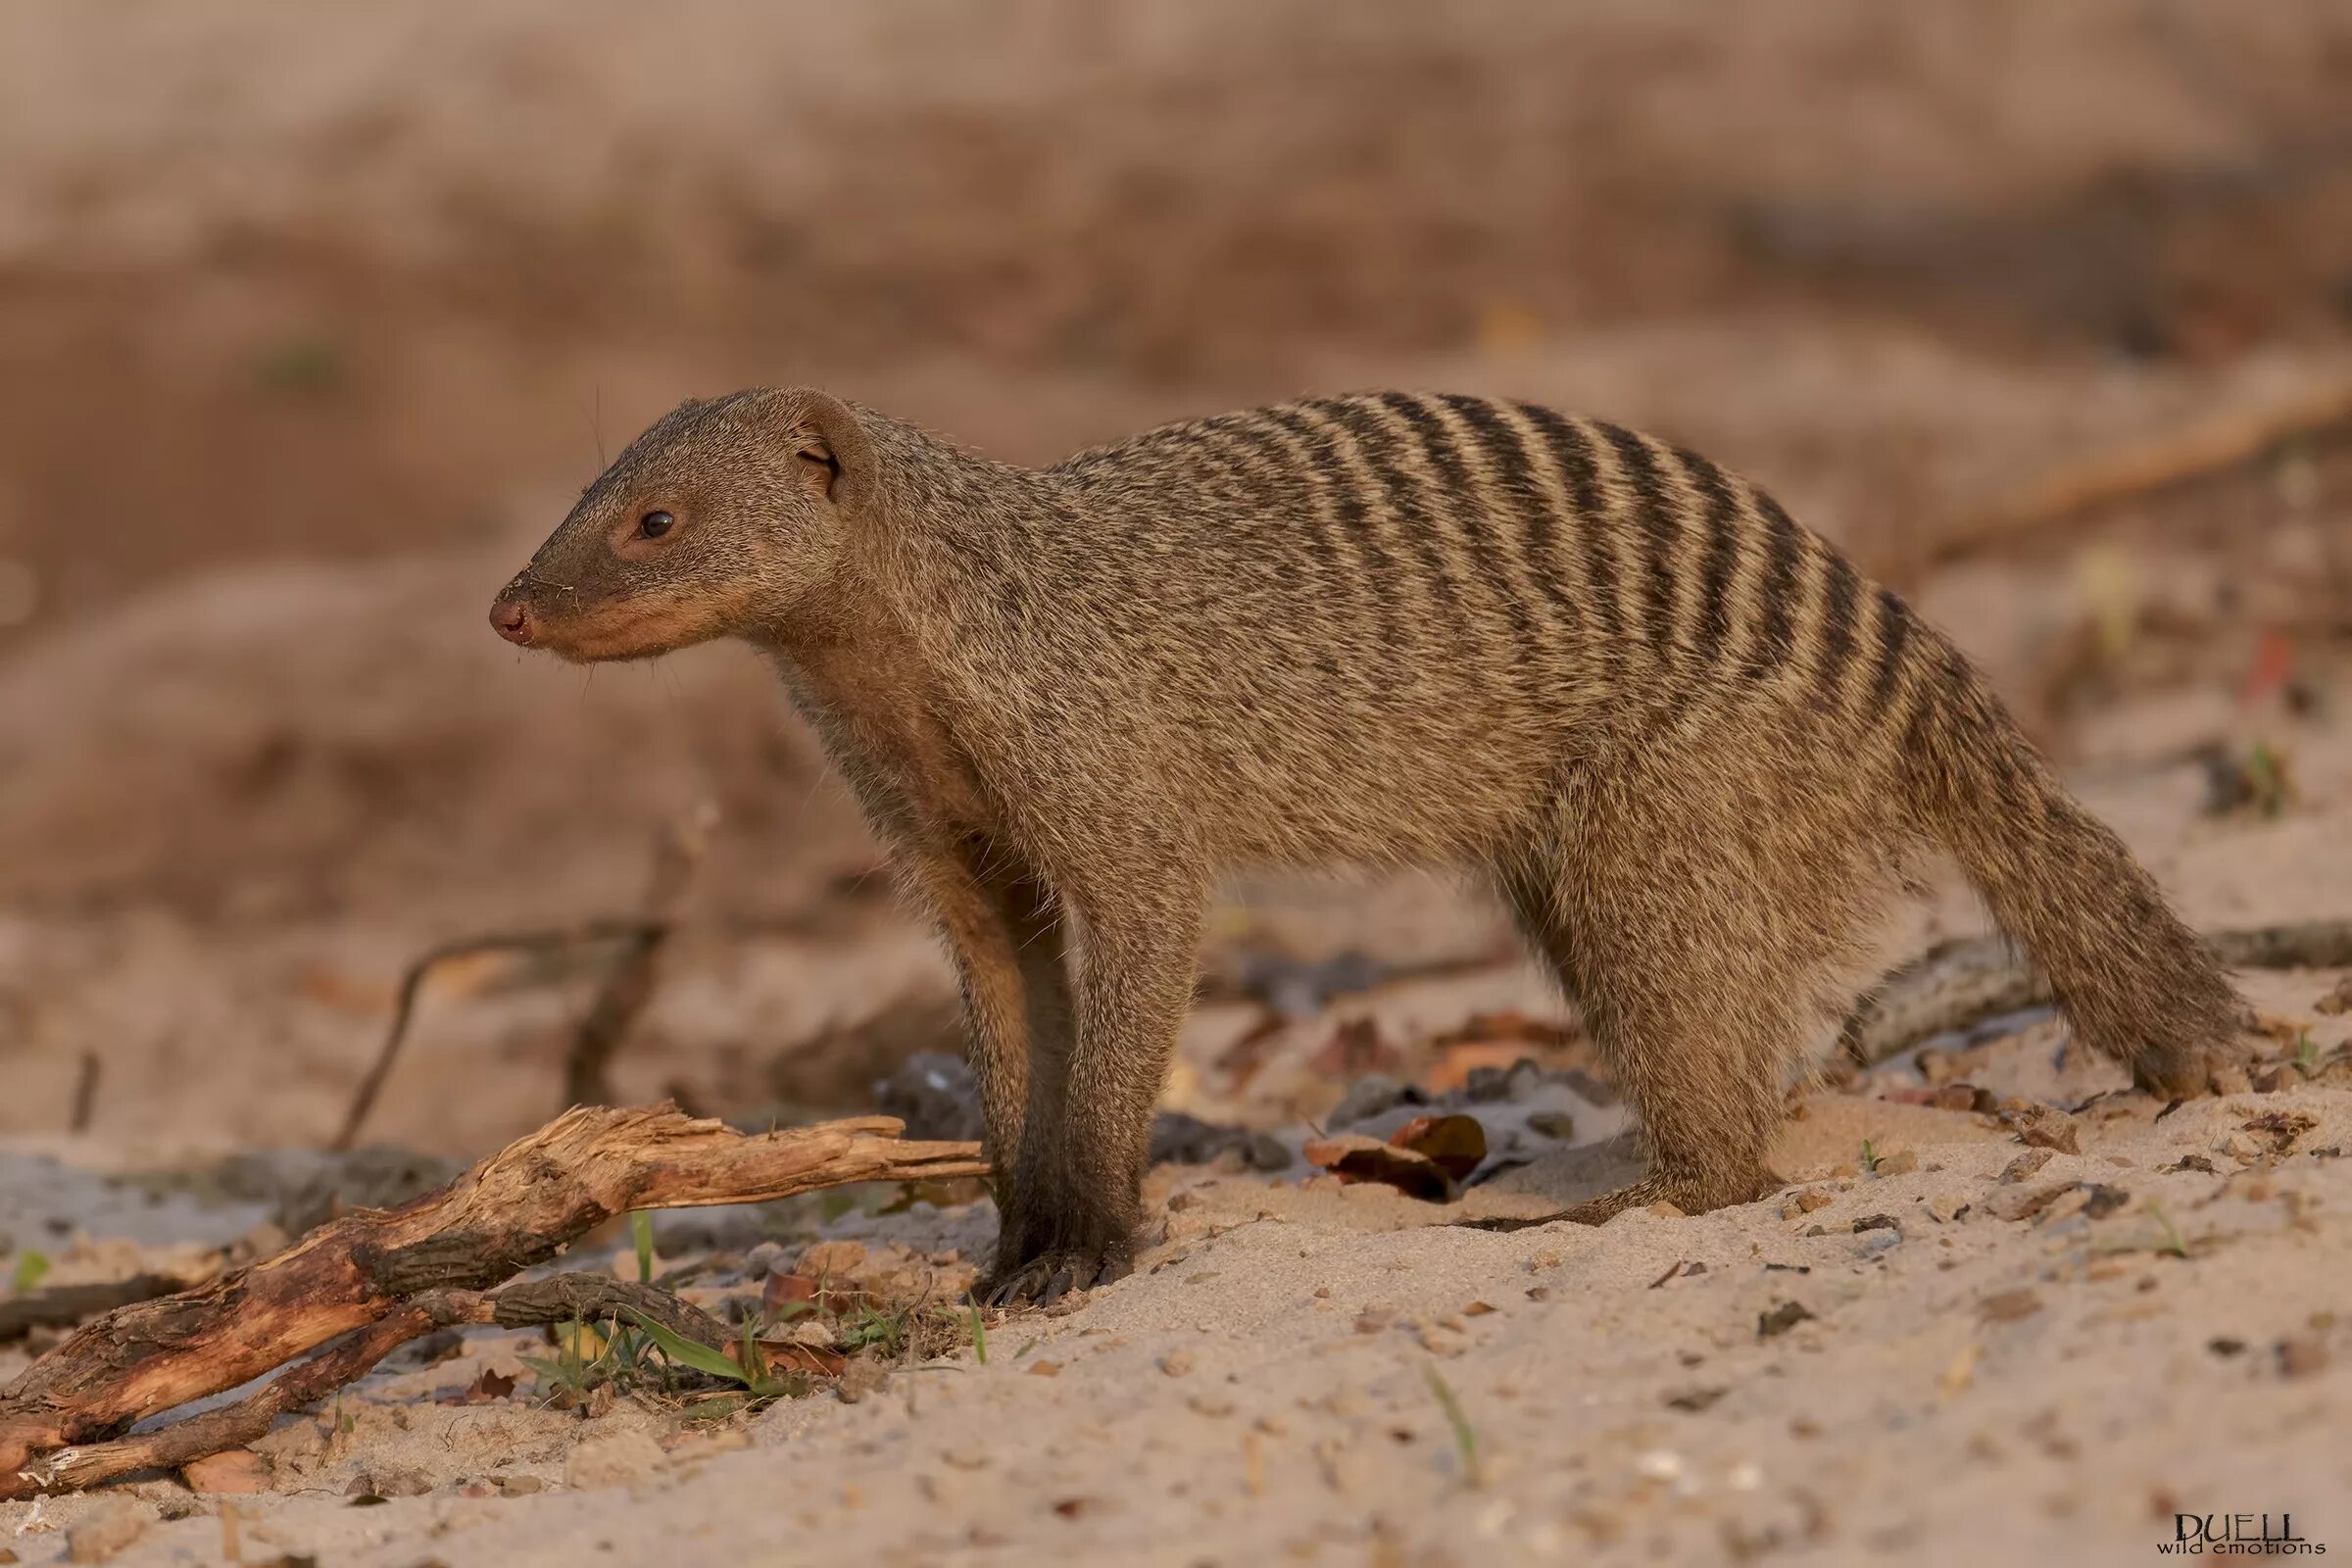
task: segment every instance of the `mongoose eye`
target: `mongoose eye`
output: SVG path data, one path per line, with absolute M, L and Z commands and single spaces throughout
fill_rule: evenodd
M 645 514 L 640 519 L 637 530 L 639 538 L 658 539 L 669 532 L 674 525 L 675 518 L 669 512 L 658 510 Z

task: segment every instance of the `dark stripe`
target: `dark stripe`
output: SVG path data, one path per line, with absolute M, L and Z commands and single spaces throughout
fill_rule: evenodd
M 1414 427 L 1423 450 L 1449 494 L 1446 498 L 1458 514 L 1471 505 L 1473 480 L 1461 454 L 1455 449 L 1453 432 L 1444 419 L 1416 397 L 1402 392 L 1382 393 L 1381 401 Z M 1524 664 L 1531 662 L 1540 633 L 1495 549 L 1492 530 L 1464 526 L 1461 530 L 1465 549 L 1475 568 L 1511 624 L 1516 639 L 1510 654 L 1514 663 Z
M 1395 564 L 1369 521 L 1369 502 L 1354 486 L 1359 469 L 1338 449 L 1331 425 L 1308 409 L 1293 406 L 1270 411 L 1275 420 L 1309 441 L 1321 476 L 1330 484 L 1337 522 L 1353 544 L 1372 580 L 1368 585 L 1385 601 L 1385 591 L 1395 571 Z
M 1318 473 L 1330 486 L 1338 524 L 1351 542 L 1359 564 L 1351 574 L 1351 585 L 1371 602 L 1392 675 L 1392 696 L 1409 683 L 1416 632 L 1397 600 L 1397 566 L 1370 522 L 1369 502 L 1355 487 L 1358 469 L 1338 447 L 1332 423 L 1313 407 L 1293 405 L 1269 411 L 1271 418 L 1308 441 Z
M 1850 564 L 1835 551 L 1824 551 L 1824 568 L 1828 579 L 1822 625 L 1822 658 L 1816 680 L 1822 693 L 1835 698 L 1846 667 L 1852 657 L 1858 633 L 1856 614 L 1861 583 Z
M 1694 639 L 1701 665 L 1711 665 L 1730 635 L 1730 622 L 1727 600 L 1738 555 L 1739 501 L 1724 473 L 1709 460 L 1686 449 L 1676 448 L 1674 453 L 1705 502 L 1707 536 Z
M 1336 583 L 1349 573 L 1331 521 L 1324 516 L 1322 507 L 1317 504 L 1322 471 L 1284 444 L 1271 427 L 1280 421 L 1276 411 L 1266 410 L 1233 428 L 1232 433 L 1258 454 L 1268 466 L 1272 495 L 1286 503 L 1301 529 L 1301 535 L 1311 554 Z
M 1634 520 L 1645 540 L 1648 571 L 1643 586 L 1649 609 L 1649 641 L 1662 654 L 1673 641 L 1675 619 L 1672 552 L 1678 530 L 1658 465 L 1646 441 L 1641 435 L 1604 421 L 1597 426 L 1614 450 L 1635 501 Z
M 1490 401 L 1462 395 L 1448 395 L 1445 400 L 1465 422 L 1498 476 L 1500 486 L 1512 501 L 1527 543 L 1530 573 L 1566 626 L 1572 628 L 1580 621 L 1580 608 L 1567 591 L 1556 568 L 1555 525 L 1549 499 L 1536 478 L 1530 459 L 1513 426 Z
M 1576 425 L 1558 414 L 1538 404 L 1519 404 L 1520 412 L 1544 438 L 1552 460 L 1560 471 L 1577 513 L 1576 521 L 1583 534 L 1583 555 L 1589 595 L 1608 642 L 1613 645 L 1623 637 L 1623 617 L 1617 602 L 1617 574 L 1613 557 L 1602 534 L 1606 520 L 1596 467 L 1586 439 Z
M 1868 711 L 1874 717 L 1884 715 L 1891 703 L 1898 685 L 1911 620 L 1907 608 L 1890 590 L 1881 587 L 1876 595 L 1882 611 L 1883 626 L 1878 662 L 1868 700 Z
M 1765 570 L 1758 588 L 1758 647 L 1749 666 L 1750 678 L 1760 678 L 1792 659 L 1795 646 L 1792 612 L 1797 590 L 1797 571 L 1803 550 L 1803 533 L 1775 499 L 1760 491 L 1754 491 L 1754 500 L 1767 524 L 1768 547 Z
M 1353 435 L 1364 464 L 1381 485 L 1390 508 L 1401 522 L 1433 594 L 1445 610 L 1458 615 L 1462 609 L 1459 595 L 1448 575 L 1429 517 L 1414 491 L 1410 476 L 1401 467 L 1396 433 L 1363 402 L 1334 398 L 1310 404 Z

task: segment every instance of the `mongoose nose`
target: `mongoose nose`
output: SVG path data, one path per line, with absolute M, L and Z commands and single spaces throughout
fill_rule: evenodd
M 520 600 L 503 598 L 494 603 L 490 612 L 491 623 L 501 637 L 519 646 L 528 646 L 532 638 L 533 628 L 527 606 Z

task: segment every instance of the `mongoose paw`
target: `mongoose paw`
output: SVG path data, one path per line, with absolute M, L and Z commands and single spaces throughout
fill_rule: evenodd
M 1050 1306 L 1072 1291 L 1082 1291 L 1116 1280 L 1128 1271 L 1128 1261 L 1106 1250 L 1053 1249 L 1012 1266 L 1000 1269 L 981 1285 L 982 1298 L 989 1305 L 1003 1307 L 1029 1302 L 1041 1307 Z
M 2133 1066 L 2134 1087 L 2171 1103 L 2206 1097 L 2247 1093 L 2251 1089 L 2250 1070 L 2260 1054 L 2254 1040 L 2241 1038 L 2198 1047 L 2178 1047 L 2148 1054 Z
M 1463 1222 L 1485 1230 L 1514 1230 L 1536 1225 L 1561 1223 L 1599 1226 L 1628 1210 L 1665 1201 L 1687 1215 L 1760 1200 L 1787 1185 L 1771 1171 L 1759 1171 L 1743 1177 L 1720 1177 L 1704 1180 L 1649 1178 L 1542 1217 Z

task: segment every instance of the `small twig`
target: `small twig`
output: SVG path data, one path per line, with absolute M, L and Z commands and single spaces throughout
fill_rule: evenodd
M 410 963 L 403 976 L 396 998 L 393 1016 L 375 1059 L 354 1095 L 340 1129 L 328 1147 L 336 1152 L 351 1149 L 395 1063 L 406 1037 L 422 984 L 434 969 L 445 962 L 491 953 L 548 953 L 606 943 L 642 941 L 649 933 L 649 923 L 642 919 L 607 919 L 590 920 L 575 926 L 532 931 L 480 934 L 455 939 L 426 950 Z
M 93 1051 L 84 1051 L 80 1056 L 68 1129 L 74 1134 L 85 1133 L 93 1123 L 97 1097 L 102 1075 L 102 1058 Z
M 303 1407 L 365 1375 L 395 1348 L 446 1324 L 433 1303 L 419 1298 L 350 1334 L 308 1360 L 301 1362 L 247 1398 L 139 1436 L 64 1448 L 29 1461 L 18 1471 L 13 1488 L 0 1482 L 0 1496 L 77 1490 L 140 1470 L 177 1467 L 267 1436 L 279 1416 Z
M 1912 576 L 2027 535 L 2045 536 L 2054 526 L 2131 498 L 2243 466 L 2292 442 L 2352 423 L 2352 383 L 2334 382 L 2311 388 L 2261 409 L 2226 411 L 2185 428 L 2103 452 L 2046 474 L 2027 488 L 1936 530 L 1929 547 L 1910 563 Z
M 637 1313 L 689 1340 L 722 1351 L 730 1349 L 732 1335 L 728 1327 L 714 1316 L 659 1287 L 582 1273 L 568 1273 L 511 1285 L 484 1298 L 487 1309 L 474 1320 L 511 1328 L 535 1327 L 571 1322 L 603 1322 Z
M 1843 1026 L 1841 1048 L 1858 1066 L 1872 1066 L 1936 1036 L 1965 1029 L 1984 1019 L 2049 1004 L 2053 999 L 2046 979 L 1999 938 L 1979 938 L 1943 943 L 1892 972 L 1858 1002 Z M 2258 969 L 2352 967 L 2352 920 L 2318 920 L 2211 934 L 2204 944 L 2226 967 Z
M 718 816 L 714 806 L 707 803 L 665 830 L 660 839 L 641 910 L 641 927 L 615 957 L 577 1031 L 564 1062 L 564 1106 L 608 1103 L 614 1098 L 609 1076 L 611 1060 L 654 995 L 659 975 L 659 960 Z
M 142 1273 L 123 1280 L 55 1286 L 0 1301 L 0 1344 L 25 1337 L 34 1328 L 71 1327 L 113 1308 L 165 1297 L 200 1282 L 183 1276 Z

